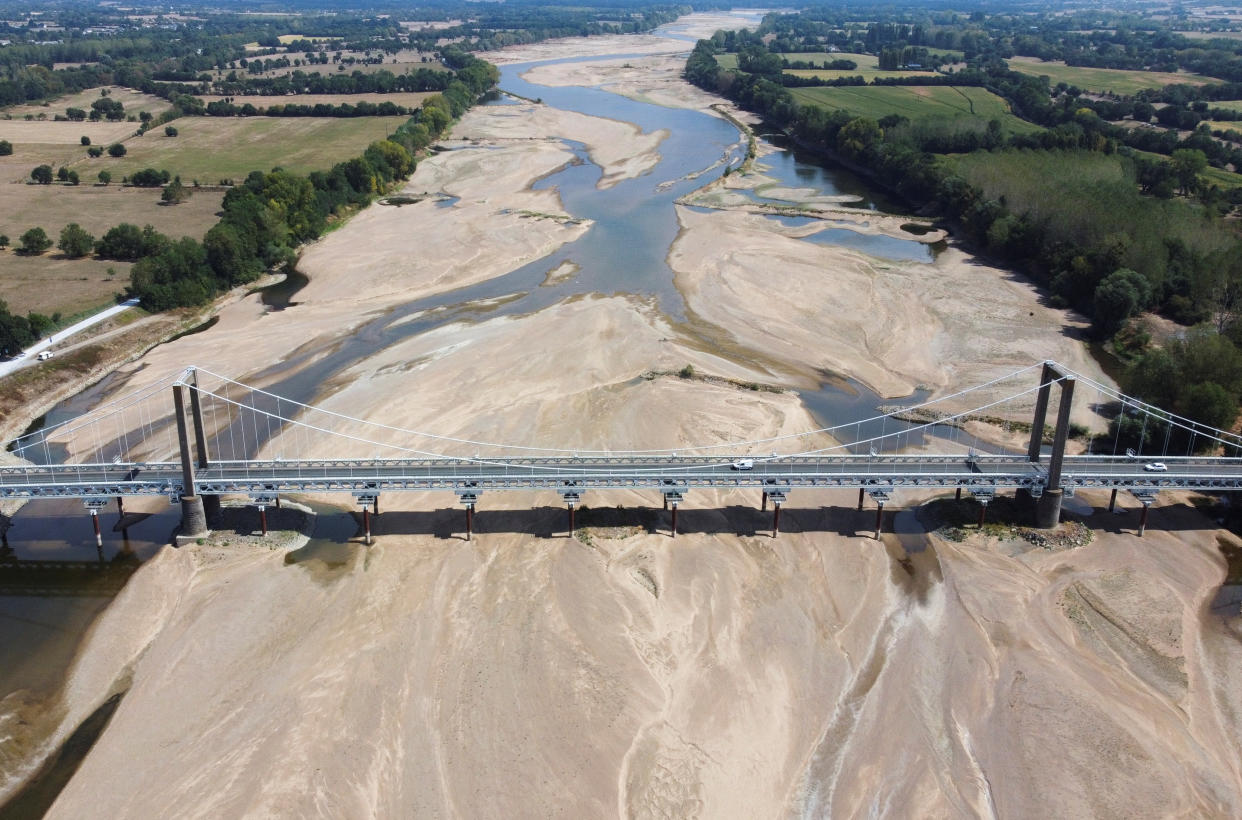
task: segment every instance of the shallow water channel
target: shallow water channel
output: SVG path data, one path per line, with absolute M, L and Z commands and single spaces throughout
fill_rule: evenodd
M 537 182 L 536 188 L 556 188 L 568 213 L 595 221 L 593 227 L 578 240 L 545 257 L 493 280 L 414 302 L 371 321 L 327 356 L 310 364 L 295 360 L 277 366 L 261 376 L 274 379 L 269 390 L 297 401 L 313 402 L 322 384 L 355 363 L 403 339 L 447 323 L 533 313 L 579 293 L 622 293 L 653 300 L 675 323 L 686 320 L 684 304 L 665 259 L 679 230 L 673 202 L 721 175 L 727 165 L 740 163 L 746 147 L 736 128 L 723 119 L 695 111 L 660 107 L 593 88 L 536 86 L 520 76 L 538 62 L 503 67 L 501 89 L 560 108 L 637 124 L 645 133 L 663 129 L 670 134 L 659 146 L 660 162 L 651 172 L 604 189 L 596 188 L 601 172 L 581 145 L 571 145 L 577 161 Z M 0 555 L 7 563 L 64 562 L 61 579 L 23 589 L 17 581 L 0 588 L 0 698 L 19 690 L 48 694 L 58 686 L 82 634 L 131 570 L 165 543 L 178 518 L 170 506 L 140 518 L 130 517 L 125 529 L 114 505 L 100 512 L 103 546 L 97 549 L 89 515 L 77 500 L 30 503 L 14 517 L 7 550 Z M 781 187 L 812 189 L 817 196 L 852 197 L 851 205 L 880 211 L 892 205 L 855 175 L 789 149 L 762 156 L 763 171 Z M 802 396 L 814 415 L 825 424 L 853 423 L 874 415 L 881 400 L 860 384 L 837 379 Z M 841 244 L 882 258 L 931 262 L 935 250 L 915 241 L 865 234 L 832 227 L 803 241 Z M 106 382 L 65 403 L 49 414 L 48 423 L 72 416 L 92 405 L 108 386 Z M 353 530 L 334 514 L 324 521 L 320 543 L 344 542 Z M 296 303 L 297 280 L 264 296 L 273 310 Z M 548 272 L 565 263 L 575 264 L 577 273 L 545 285 Z M 852 435 L 863 439 L 880 431 L 859 424 Z M 676 24 L 665 29 L 668 35 L 682 39 Z M 772 217 L 792 224 L 804 218 Z M 756 201 L 780 201 L 756 195 Z M 509 98 L 491 104 L 513 104 Z

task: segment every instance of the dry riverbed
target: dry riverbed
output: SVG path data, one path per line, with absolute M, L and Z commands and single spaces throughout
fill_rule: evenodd
M 127 694 L 48 817 L 238 816 L 590 817 L 919 816 L 1235 816 L 1242 812 L 1238 620 L 1219 547 L 1237 544 L 1179 498 L 1155 510 L 1145 539 L 1134 537 L 1135 510 L 1086 518 L 1096 537 L 1087 546 L 1042 548 L 977 536 L 947 541 L 908 511 L 886 519 L 891 535 L 872 541 L 873 509 L 856 513 L 854 492 L 804 492 L 787 504 L 777 539 L 755 493 L 691 493 L 671 539 L 668 515 L 649 493 L 589 494 L 573 539 L 557 494 L 482 496 L 473 541 L 463 540 L 464 514 L 444 495 L 385 496 L 371 549 L 356 540 L 330 557 L 274 551 L 162 551 L 138 571 L 82 647 L 45 750 L 51 750 L 113 691 Z M 951 247 L 934 264 L 894 263 L 796 239 L 795 230 L 723 202 L 717 211 L 678 210 L 681 233 L 669 256 L 696 331 L 672 322 L 643 299 L 620 295 L 571 296 L 533 314 L 452 323 L 398 343 L 342 371 L 321 389 L 325 407 L 388 425 L 471 439 L 584 449 L 685 448 L 810 430 L 814 423 L 794 392 L 826 369 L 860 379 L 888 396 L 922 385 L 943 393 L 1048 357 L 1095 375 L 1072 315 L 1044 307 L 1032 287 Z M 254 296 L 226 308 L 217 327 L 157 348 L 121 375 L 126 391 L 194 362 L 242 379 L 293 357 L 309 362 L 332 351 L 348 333 L 411 299 L 499 276 L 577 237 L 588 227 L 532 181 L 573 159 L 560 139 L 571 135 L 618 178 L 644 173 L 659 150 L 659 136 L 527 104 L 519 129 L 514 108 L 474 109 L 454 131 L 454 148 L 423 162 L 403 192 L 417 203 L 371 207 L 307 251 L 301 267 L 312 280 L 289 309 L 268 313 Z M 514 49 L 509 59 L 664 49 L 667 44 L 598 38 Z M 359 424 L 342 430 L 387 445 L 419 449 L 433 442 Z M 590 69 L 625 74 L 632 94 L 646 93 L 623 60 Z M 683 84 L 686 105 L 718 102 Z M 581 65 L 539 70 L 580 80 Z M 325 443 L 303 439 L 311 454 L 334 455 Z M 678 87 L 656 74 L 661 95 Z M 868 230 L 900 231 L 878 219 Z

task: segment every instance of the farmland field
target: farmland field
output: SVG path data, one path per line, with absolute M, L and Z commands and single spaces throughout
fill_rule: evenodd
M 67 317 L 103 306 L 111 302 L 115 294 L 123 291 L 129 281 L 130 263 L 90 259 L 68 260 L 51 251 L 42 256 L 30 257 L 19 256 L 11 250 L 0 252 L 0 297 L 14 313 L 25 314 L 33 311 L 49 316 L 58 312 Z M 108 275 L 109 268 L 115 273 Z
M 1032 57 L 1014 57 L 1009 60 L 1009 67 L 1015 71 L 1036 76 L 1048 76 L 1053 85 L 1062 82 L 1093 92 L 1114 92 L 1120 94 L 1132 94 L 1140 90 L 1158 88 L 1171 84 L 1203 85 L 1220 81 L 1213 78 L 1198 74 L 1177 72 L 1157 72 L 1069 66 L 1060 61 L 1044 62 Z
M 106 187 L 89 184 L 74 186 L 58 185 L 0 185 L 0 233 L 8 235 L 15 245 L 20 234 L 32 227 L 42 227 L 53 240 L 57 239 L 60 231 L 67 223 L 76 222 L 98 238 L 103 232 L 121 222 L 130 222 L 140 226 L 150 224 L 163 233 L 173 237 L 190 236 L 201 238 L 208 228 L 215 224 L 223 195 L 221 191 L 197 191 L 185 202 L 175 206 L 160 205 L 160 189 L 125 188 L 115 183 Z
M 780 55 L 789 61 L 812 61 L 818 63 L 839 59 L 850 60 L 858 64 L 855 70 L 785 70 L 789 74 L 802 77 L 817 77 L 828 79 L 851 76 L 861 76 L 868 81 L 879 78 L 928 75 L 932 73 L 924 71 L 880 70 L 878 66 L 878 57 L 874 55 L 851 53 L 789 53 Z
M 197 95 L 205 104 L 230 98 L 238 107 L 247 103 L 263 108 L 273 105 L 313 105 L 324 103 L 334 106 L 345 104 L 353 105 L 363 101 L 374 103 L 389 102 L 412 109 L 420 106 L 424 100 L 437 92 L 397 92 L 393 93 L 349 94 L 253 95 L 237 95 L 226 97 L 215 95 Z
M 0 111 L 0 116 L 24 119 L 27 114 L 37 116 L 44 113 L 50 121 L 57 114 L 64 115 L 67 108 L 73 107 L 83 109 L 89 113 L 92 102 L 100 98 L 100 88 L 95 88 L 51 100 L 45 105 L 41 103 L 30 103 L 9 107 Z M 108 86 L 109 98 L 121 102 L 127 115 L 137 115 L 146 111 L 156 117 L 172 105 L 166 100 L 131 89 L 117 86 Z M 137 127 L 131 123 L 131 130 Z
M 406 121 L 404 117 L 316 118 L 275 118 L 259 117 L 237 118 L 192 117 L 176 120 L 179 136 L 170 139 L 158 128 L 143 137 L 129 140 L 127 156 L 117 159 L 106 156 L 90 161 L 91 179 L 99 169 L 107 168 L 117 180 L 140 169 L 151 167 L 180 175 L 186 184 L 196 179 L 206 185 L 224 178 L 240 180 L 253 170 L 267 171 L 276 166 L 298 173 L 329 169 L 333 165 L 361 154 L 372 141 L 383 139 Z
M 819 87 L 789 88 L 790 93 L 799 104 L 810 104 L 830 108 L 841 108 L 852 114 L 877 119 L 889 114 L 898 114 L 913 119 L 941 116 L 973 116 L 984 119 L 999 118 L 1010 130 L 1021 131 L 1037 130 L 1037 126 L 1021 120 L 1010 113 L 1007 105 L 1003 99 L 983 89 L 971 87 L 937 86 L 850 86 L 846 87 Z

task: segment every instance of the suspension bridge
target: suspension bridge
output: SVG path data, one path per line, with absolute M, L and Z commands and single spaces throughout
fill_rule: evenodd
M 644 490 L 659 494 L 672 514 L 671 531 L 676 535 L 678 507 L 692 490 L 759 489 L 763 508 L 773 505 L 773 534 L 779 531 L 780 507 L 795 489 L 857 488 L 859 509 L 868 495 L 877 504 L 876 536 L 885 504 L 900 490 L 950 488 L 978 499 L 982 524 L 988 501 L 1011 489 L 1029 504 L 1034 525 L 1047 528 L 1059 523 L 1063 498 L 1082 488 L 1111 489 L 1110 510 L 1120 490 L 1131 492 L 1141 503 L 1140 536 L 1150 507 L 1160 490 L 1232 491 L 1242 489 L 1242 437 L 1172 414 L 1048 361 L 935 400 L 889 410 L 864 420 L 778 437 L 663 450 L 568 450 L 473 440 L 390 426 L 292 400 L 195 366 L 105 403 L 80 416 L 34 431 L 7 444 L 13 463 L 0 466 L 0 498 L 80 498 L 94 517 L 110 500 L 133 496 L 165 496 L 182 510 L 181 536 L 202 537 L 222 495 L 245 495 L 262 511 L 288 493 L 344 494 L 361 506 L 368 544 L 372 511 L 378 514 L 380 493 L 445 490 L 465 507 L 467 539 L 476 505 L 484 492 L 545 490 L 558 492 L 567 506 L 571 532 L 575 508 L 589 491 Z M 1005 452 L 966 430 L 980 418 L 1014 433 L 1030 430 L 1025 448 Z M 1110 430 L 1092 435 L 1070 423 L 1076 389 L 1093 391 L 1091 410 Z M 964 411 L 941 408 L 969 406 L 972 395 L 994 396 Z M 1031 422 L 1017 422 L 1008 406 L 1020 406 Z M 1055 422 L 1048 424 L 1050 406 L 1056 401 Z

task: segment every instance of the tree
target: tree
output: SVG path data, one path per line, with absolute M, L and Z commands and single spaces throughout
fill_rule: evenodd
M 4 140 L 0 140 L 0 156 L 7 156 L 13 154 L 13 147 L 10 141 Z
M 31 172 L 31 177 L 36 183 L 46 185 L 51 183 L 53 179 L 53 170 L 51 166 L 45 164 L 36 167 Z
M 883 138 L 883 132 L 876 121 L 863 117 L 859 117 L 849 122 L 838 132 L 837 141 L 838 150 L 844 155 L 850 158 L 860 159 L 870 155 Z
M 78 173 L 74 170 L 69 170 L 67 176 L 67 180 L 68 184 L 75 186 L 80 184 L 80 178 Z
M 161 196 L 161 200 L 166 203 L 174 205 L 182 203 L 190 197 L 191 193 L 181 182 L 179 175 L 165 187 Z
M 126 147 L 120 143 L 114 143 L 106 150 L 111 157 L 118 158 L 126 155 Z
M 89 157 L 96 158 L 101 157 L 104 149 L 100 146 L 93 146 L 88 148 L 87 153 Z
M 7 248 L 10 243 L 10 238 L 6 235 L 0 233 L 0 250 Z
M 66 111 L 66 114 L 69 120 L 74 121 L 83 121 L 86 119 L 87 115 L 86 111 L 82 109 L 73 107 L 69 107 Z
M 23 255 L 36 255 L 40 254 L 52 246 L 52 242 L 42 227 L 35 227 L 26 231 L 20 238 L 21 246 L 17 251 Z
M 64 182 L 68 180 L 68 168 L 62 166 L 57 170 L 56 177 L 58 181 Z
M 165 135 L 168 137 L 174 137 L 178 136 L 178 129 L 171 125 L 167 125 L 164 130 Z
M 61 230 L 58 248 L 70 258 L 81 258 L 92 252 L 95 238 L 77 223 L 70 223 Z
M 1196 149 L 1180 149 L 1173 151 L 1171 157 L 1171 163 L 1183 195 L 1189 195 L 1197 190 L 1199 186 L 1198 176 L 1207 166 L 1207 158 L 1203 151 Z
M 91 137 L 84 135 L 80 137 L 80 144 L 83 146 L 91 146 Z
M 98 174 L 98 179 L 100 183 L 106 186 L 111 182 L 112 176 L 110 171 L 106 170 L 101 170 Z

